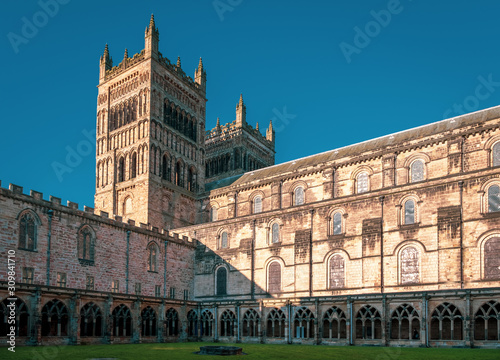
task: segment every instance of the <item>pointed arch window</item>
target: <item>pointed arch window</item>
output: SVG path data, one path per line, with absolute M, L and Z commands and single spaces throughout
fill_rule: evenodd
M 488 188 L 488 212 L 496 212 L 500 211 L 500 187 L 497 185 L 493 185 Z
M 414 160 L 410 167 L 410 175 L 411 183 L 419 182 L 424 180 L 424 164 L 423 160 Z
M 153 242 L 148 248 L 148 271 L 153 272 L 157 272 L 157 256 L 158 250 L 157 246 Z
M 277 308 L 273 308 L 270 312 L 267 317 L 267 336 L 273 338 L 284 338 L 285 336 L 286 317 L 285 313 L 281 310 Z
M 95 250 L 95 237 L 94 233 L 88 225 L 81 228 L 78 234 L 78 256 L 80 261 L 84 261 L 87 263 L 93 264 L 94 260 Z
M 132 156 L 131 163 L 131 178 L 135 178 L 137 174 L 137 153 L 134 152 Z
M 360 172 L 362 173 L 358 174 L 356 184 L 357 182 L 357 193 L 359 194 L 364 193 L 369 191 L 368 174 L 369 173 L 364 172 Z
M 118 177 L 118 182 L 123 182 L 125 179 L 125 161 L 123 157 L 119 159 Z
M 36 251 L 37 245 L 37 228 L 38 222 L 34 215 L 30 211 L 26 211 L 21 217 L 19 223 L 19 249 L 29 250 Z
M 254 204 L 254 214 L 261 213 L 262 211 L 262 197 L 260 196 L 256 196 L 254 199 L 253 206 Z
M 296 206 L 304 204 L 305 196 L 303 187 L 298 186 L 294 191 L 294 205 Z

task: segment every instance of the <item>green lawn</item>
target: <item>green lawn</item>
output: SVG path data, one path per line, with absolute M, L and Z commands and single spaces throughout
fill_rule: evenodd
M 380 360 L 414 360 L 453 359 L 459 360 L 484 359 L 500 360 L 500 350 L 480 349 L 406 348 L 356 347 L 345 347 L 298 345 L 276 345 L 238 344 L 248 355 L 240 358 L 247 360 L 256 359 L 342 359 L 355 360 L 359 359 Z M 0 347 L 0 360 L 17 359 L 52 360 L 56 359 L 71 360 L 80 360 L 96 358 L 114 358 L 122 360 L 126 359 L 167 360 L 185 360 L 194 359 L 198 360 L 225 359 L 229 357 L 211 356 L 203 356 L 192 354 L 203 345 L 228 345 L 230 344 L 198 343 L 165 343 L 161 344 L 102 345 L 90 346 L 30 347 L 18 347 L 15 354 L 9 351 L 4 347 Z

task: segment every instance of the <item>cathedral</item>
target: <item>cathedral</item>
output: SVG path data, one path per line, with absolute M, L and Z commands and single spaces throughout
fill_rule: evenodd
M 275 132 L 271 121 L 263 131 L 247 122 L 243 95 L 237 100 L 235 120 L 206 131 L 206 71 L 201 58 L 192 78 L 183 71 L 180 59 L 173 63 L 159 52 L 159 31 L 152 16 L 144 35 L 144 49 L 114 65 L 107 44 L 100 59 L 96 120 L 96 184 L 94 208 L 85 207 L 31 190 L 28 195 L 20 185 L 0 186 L 0 252 L 4 259 L 15 255 L 15 269 L 0 268 L 0 338 L 6 339 L 11 326 L 7 319 L 14 315 L 17 345 L 93 344 L 195 341 L 427 347 L 497 347 L 500 339 L 500 106 L 483 110 L 280 164 L 275 164 Z

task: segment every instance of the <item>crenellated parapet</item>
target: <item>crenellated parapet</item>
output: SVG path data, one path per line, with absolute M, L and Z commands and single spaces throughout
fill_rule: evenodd
M 86 222 L 91 221 L 128 231 L 156 238 L 163 241 L 173 242 L 177 244 L 195 248 L 199 242 L 196 239 L 181 235 L 162 228 L 155 227 L 150 224 L 139 223 L 137 224 L 135 220 L 131 219 L 124 221 L 122 216 L 110 214 L 104 211 L 96 211 L 93 207 L 84 206 L 82 211 L 79 208 L 79 204 L 68 200 L 65 206 L 60 198 L 50 195 L 49 200 L 45 200 L 42 193 L 31 189 L 29 196 L 23 192 L 23 187 L 15 184 L 9 184 L 9 188 L 2 188 L 0 180 L 0 197 L 6 197 L 32 204 L 32 205 L 43 209 L 45 213 L 50 210 L 63 213 L 69 216 L 76 216 L 82 218 L 82 222 Z

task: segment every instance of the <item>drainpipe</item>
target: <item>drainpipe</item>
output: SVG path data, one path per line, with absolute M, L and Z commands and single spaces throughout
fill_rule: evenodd
M 425 293 L 424 297 L 425 315 L 425 323 L 424 321 L 425 327 L 425 343 L 426 347 L 429 347 L 429 330 L 428 325 L 427 325 L 429 320 L 428 317 L 428 297 Z
M 126 257 L 126 294 L 130 293 L 129 292 L 129 256 L 130 234 L 130 230 L 127 230 L 126 235 L 127 233 L 126 242 L 127 240 Z
M 312 252 L 313 242 L 312 244 L 313 238 L 313 223 L 314 209 L 310 210 L 311 221 L 310 228 L 311 230 L 309 242 L 309 275 L 310 273 L 309 280 L 309 297 L 312 297 L 313 277 L 313 263 Z
M 381 293 L 384 293 L 384 253 L 383 240 L 384 242 L 383 235 L 383 231 L 384 211 L 384 202 L 385 196 L 381 196 L 380 195 L 379 200 L 381 204 L 381 215 L 380 236 L 380 251 L 381 263 L 380 267 L 381 277 Z
M 168 241 L 165 241 L 164 244 L 164 254 L 165 252 L 164 259 L 164 287 L 163 296 L 164 300 L 166 298 L 166 294 L 167 274 L 167 249 Z
M 291 304 L 289 300 L 287 300 L 288 319 L 288 340 L 288 344 L 292 344 L 292 318 L 291 320 L 292 313 L 291 308 Z
M 461 289 L 465 288 L 464 287 L 464 283 L 463 262 L 463 188 L 464 184 L 463 180 L 458 182 L 460 193 L 460 279 Z
M 53 215 L 54 211 L 51 209 L 47 211 L 48 215 L 48 235 L 47 254 L 46 277 L 47 277 L 46 281 L 46 285 L 50 287 L 50 263 L 51 235 L 51 227 Z
M 348 304 L 350 319 L 350 328 L 349 341 L 349 345 L 353 346 L 353 330 L 354 326 L 353 321 L 353 304 L 351 299 L 349 297 L 348 300 Z
M 255 267 L 255 247 L 256 231 L 255 224 L 256 226 L 256 221 L 255 218 L 252 222 L 252 227 L 253 231 L 252 232 L 251 253 L 251 299 L 254 300 L 255 296 L 255 281 L 254 277 Z

